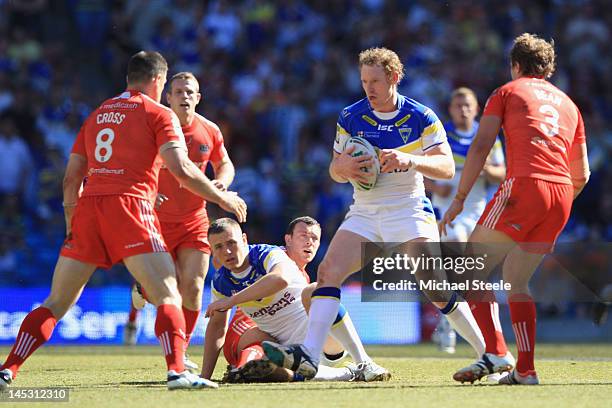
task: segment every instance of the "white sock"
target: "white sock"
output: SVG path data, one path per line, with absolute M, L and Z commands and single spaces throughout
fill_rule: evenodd
M 341 320 L 338 322 L 333 324 L 331 328 L 331 334 L 349 353 L 355 363 L 359 363 L 369 361 L 371 360 L 367 354 L 360 338 L 348 313 L 345 313 Z M 344 309 L 343 306 L 340 305 L 340 309 Z
M 337 317 L 340 302 L 339 298 L 333 297 L 312 297 L 309 313 L 308 330 L 303 344 L 306 348 L 314 362 L 318 363 L 324 344 L 332 324 Z
M 350 370 L 346 367 L 340 368 L 336 368 L 320 365 L 318 369 L 317 373 L 313 379 L 315 381 L 348 381 L 352 378 L 352 374 Z
M 449 313 L 445 315 L 451 325 L 461 337 L 462 337 L 470 344 L 477 354 L 477 358 L 479 358 L 485 353 L 485 344 L 483 335 L 473 315 L 467 302 L 457 302 L 457 307 Z

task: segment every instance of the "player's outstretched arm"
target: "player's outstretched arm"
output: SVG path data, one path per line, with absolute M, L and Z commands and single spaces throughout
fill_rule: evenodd
M 206 329 L 204 344 L 204 352 L 201 375 L 203 378 L 210 379 L 214 371 L 220 351 L 223 346 L 228 324 L 229 311 L 216 313 L 211 316 Z
M 570 152 L 570 175 L 574 190 L 574 199 L 579 195 L 587 183 L 590 177 L 590 169 L 588 161 L 587 146 L 585 142 L 581 144 L 574 144 Z
M 66 232 L 69 236 L 71 229 L 71 220 L 79 195 L 83 180 L 86 175 L 87 167 L 87 158 L 78 154 L 72 153 L 69 158 L 65 173 L 63 180 L 63 203 L 66 225 Z
M 248 287 L 228 298 L 225 298 L 210 304 L 207 310 L 207 314 L 214 313 L 220 310 L 229 310 L 234 306 L 264 298 L 272 295 L 286 288 L 289 284 L 289 279 L 285 277 L 283 269 L 293 267 L 282 262 L 273 266 L 271 270 L 264 276 Z
M 216 203 L 223 209 L 236 215 L 239 222 L 246 222 L 246 203 L 235 193 L 222 191 L 216 187 L 188 157 L 186 151 L 180 148 L 169 148 L 161 151 L 161 156 L 168 169 L 179 182 L 193 193 L 198 195 L 209 201 Z

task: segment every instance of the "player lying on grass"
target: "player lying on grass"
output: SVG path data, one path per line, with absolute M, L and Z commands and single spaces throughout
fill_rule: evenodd
M 243 316 L 233 320 L 234 327 L 243 326 L 253 341 L 241 343 L 244 350 L 238 355 L 238 341 L 235 349 L 228 345 L 229 360 L 240 370 L 231 374 L 231 379 L 281 381 L 300 380 L 304 378 L 288 370 L 276 370 L 276 366 L 266 359 L 262 361 L 263 353 L 260 341 L 271 338 L 283 344 L 303 340 L 307 326 L 307 313 L 302 300 L 302 292 L 308 285 L 307 279 L 296 263 L 280 247 L 262 244 L 248 245 L 246 236 L 235 221 L 223 217 L 213 223 L 208 232 L 214 258 L 222 265 L 215 273 L 212 284 L 213 301 L 206 309 L 210 319 L 206 330 L 202 376 L 210 379 L 226 337 L 229 312 L 236 305 L 257 325 L 259 332 L 252 331 L 252 324 Z M 374 363 L 366 353 L 345 309 L 341 306 L 331 333 L 347 349 L 358 366 L 346 368 L 323 367 L 314 379 L 344 381 L 358 379 L 369 381 L 386 380 L 391 377 L 388 371 Z M 301 233 L 294 231 L 286 237 L 291 252 L 303 267 L 313 258 L 319 243 L 320 228 L 317 222 L 308 217 L 309 226 L 304 222 L 299 227 L 304 234 L 302 238 L 294 239 Z

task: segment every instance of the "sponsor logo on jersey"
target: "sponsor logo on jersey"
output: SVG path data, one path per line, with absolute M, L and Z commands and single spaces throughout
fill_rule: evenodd
M 394 125 L 392 124 L 390 125 L 378 125 L 378 128 L 376 128 L 380 131 L 383 131 L 392 132 L 394 128 Z
M 201 144 L 199 148 L 199 151 L 203 153 L 205 153 L 209 151 L 210 149 L 208 145 L 206 144 Z
M 123 247 L 126 249 L 128 249 L 137 247 L 145 245 L 144 244 L 144 242 L 138 242 L 136 243 L 128 244 Z
M 291 304 L 297 299 L 289 292 L 285 292 L 281 298 L 276 302 L 268 306 L 262 308 L 252 313 L 248 313 L 250 317 L 254 319 L 263 317 L 267 315 L 273 316 L 277 313 Z

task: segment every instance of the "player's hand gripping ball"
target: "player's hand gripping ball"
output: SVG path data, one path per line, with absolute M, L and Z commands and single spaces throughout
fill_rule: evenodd
M 353 185 L 355 189 L 362 191 L 367 191 L 372 189 L 375 185 L 380 172 L 380 163 L 378 153 L 378 149 L 373 146 L 365 139 L 361 137 L 351 137 L 346 142 L 343 148 L 345 150 L 352 146 L 355 147 L 350 156 L 357 157 L 364 155 L 370 155 L 373 159 L 373 164 L 368 167 L 362 167 L 361 169 L 367 176 L 368 181 L 364 183 L 364 182 L 349 179 L 349 182 Z

